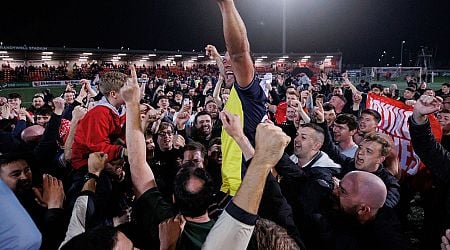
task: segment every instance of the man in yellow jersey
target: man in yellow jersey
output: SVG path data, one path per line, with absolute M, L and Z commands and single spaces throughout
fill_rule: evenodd
M 225 110 L 230 114 L 239 115 L 245 135 L 248 139 L 247 142 L 254 146 L 256 129 L 259 123 L 266 119 L 267 111 L 266 106 L 267 98 L 255 74 L 254 64 L 250 52 L 250 48 L 247 36 L 246 28 L 234 4 L 234 0 L 217 0 L 222 16 L 224 37 L 227 50 L 223 60 L 225 75 L 225 81 L 227 86 L 233 84 L 228 101 L 225 106 Z M 293 221 L 292 210 L 281 193 L 280 187 L 273 176 L 270 173 L 267 179 L 263 196 L 259 211 L 261 217 L 269 219 L 286 228 L 291 236 L 299 243 L 302 244 L 298 231 Z M 221 191 L 232 196 L 235 195 L 241 183 L 250 159 L 244 159 L 238 144 L 223 129 L 221 137 L 222 143 L 222 186 Z M 245 138 L 242 137 L 237 140 Z
M 223 60 L 226 75 L 225 79 L 227 87 L 233 83 L 229 98 L 224 109 L 233 114 L 239 115 L 243 124 L 244 132 L 253 146 L 254 144 L 254 138 L 257 126 L 264 118 L 267 113 L 266 106 L 267 99 L 262 88 L 259 86 L 259 79 L 255 77 L 254 65 L 250 53 L 250 49 L 245 26 L 232 0 L 217 0 L 222 14 L 224 35 L 227 51 Z M 222 191 L 234 196 L 239 188 L 242 178 L 245 172 L 245 162 L 243 165 L 242 153 L 237 144 L 225 131 L 222 131 L 222 151 L 223 159 L 222 178 L 223 180 Z

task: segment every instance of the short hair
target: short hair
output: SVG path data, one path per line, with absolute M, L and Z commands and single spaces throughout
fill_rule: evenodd
M 358 128 L 358 122 L 356 116 L 355 116 L 351 114 L 342 113 L 344 114 L 339 114 L 336 118 L 334 122 L 336 124 L 344 124 L 348 126 L 350 131 L 355 130 Z
M 372 89 L 377 88 L 381 91 L 383 89 L 380 85 L 376 84 L 372 84 L 370 87 L 370 90 L 374 90 Z
M 364 114 L 370 115 L 370 116 L 374 117 L 375 121 L 378 123 L 380 122 L 381 118 L 381 116 L 379 112 L 373 109 L 366 109 L 361 112 L 361 117 Z
M 198 117 L 201 116 L 206 115 L 210 117 L 212 120 L 210 113 L 206 111 L 202 111 L 198 113 L 197 113 L 194 118 L 194 125 L 197 124 Z
M 44 100 L 44 96 L 40 94 L 35 94 L 32 99 L 33 100 L 37 98 L 42 98 L 40 99 Z
M 8 99 L 15 99 L 16 98 L 21 99 L 22 97 L 20 94 L 16 93 L 11 93 L 8 95 Z
M 414 93 L 416 90 L 414 88 L 410 87 L 406 87 L 405 90 L 406 92 L 406 90 Z
M 332 103 L 327 102 L 323 104 L 323 107 L 324 111 L 334 111 L 335 113 L 335 109 L 334 105 L 330 104 Z
M 292 237 L 288 233 L 286 229 L 278 225 L 274 222 L 266 219 L 261 218 L 257 220 L 257 221 L 251 238 L 247 249 L 253 250 L 274 249 L 294 250 L 301 249 Z
M 119 72 L 106 72 L 100 79 L 99 87 L 100 91 L 104 96 L 108 96 L 110 92 L 114 91 L 119 92 L 127 80 L 127 75 Z
M 440 86 L 445 86 L 450 88 L 450 83 L 444 83 Z
M 4 154 L 0 155 L 0 168 L 5 165 L 15 162 L 22 161 L 24 161 L 30 166 L 33 159 L 31 152 L 25 151 L 20 151 L 18 152 L 11 152 Z
M 118 239 L 117 240 L 118 229 L 114 227 L 110 226 L 97 226 L 72 238 L 65 244 L 61 248 L 61 250 L 74 250 L 83 249 L 87 250 L 102 249 L 113 249 L 116 244 Z
M 379 143 L 381 146 L 381 152 L 380 152 L 382 156 L 388 156 L 389 153 L 391 149 L 391 146 L 389 142 L 378 133 L 370 133 L 366 135 L 365 134 L 364 141 L 375 142 Z
M 53 112 L 52 108 L 50 106 L 46 105 L 45 105 L 40 108 L 36 109 L 35 113 L 36 117 L 38 115 L 51 115 Z
M 197 151 L 201 152 L 203 158 L 205 158 L 206 152 L 205 148 L 201 143 L 193 141 L 193 142 L 188 143 L 184 148 L 183 152 L 190 151 Z
M 288 95 L 294 95 L 298 97 L 299 99 L 300 95 L 296 89 L 295 91 L 295 87 L 294 89 L 289 89 L 286 91 L 286 95 L 290 94 Z
M 157 97 L 157 101 L 158 103 L 161 99 L 165 99 L 169 100 L 168 96 L 164 94 L 164 95 L 159 96 Z
M 183 164 L 181 168 L 175 177 L 174 188 L 174 192 L 175 204 L 179 210 L 181 214 L 186 216 L 193 217 L 197 217 L 202 215 L 207 212 L 207 210 L 211 203 L 213 196 L 213 192 L 214 188 L 213 181 L 205 169 L 197 167 L 191 162 L 188 162 Z M 196 178 L 202 181 L 202 186 L 197 190 L 189 190 L 188 188 L 189 182 L 192 178 Z
M 175 129 L 173 124 L 168 122 L 161 122 L 161 123 L 158 129 L 158 133 L 165 129 L 170 128 L 171 128 L 172 132 L 175 132 Z
M 217 106 L 217 103 L 213 100 L 208 100 L 205 104 L 204 106 L 206 107 L 209 103 L 215 103 Z
M 443 110 L 439 111 L 439 113 L 443 113 L 450 114 L 450 110 L 448 109 L 441 109 Z
M 323 143 L 324 141 L 325 133 L 324 129 L 317 124 L 315 123 L 308 123 L 304 124 L 301 124 L 300 127 L 305 128 L 310 128 L 314 130 L 316 134 L 316 139 L 319 140 L 320 143 Z
M 209 143 L 208 145 L 208 149 L 212 147 L 214 145 L 221 145 L 221 138 L 219 137 L 214 137 L 216 138 L 212 138 Z

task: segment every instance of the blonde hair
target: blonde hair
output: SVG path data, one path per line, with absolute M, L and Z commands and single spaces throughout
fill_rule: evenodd
M 125 74 L 118 72 L 107 72 L 101 77 L 99 87 L 100 91 L 104 96 L 108 96 L 110 92 L 114 91 L 117 92 L 121 89 L 127 80 L 128 76 Z

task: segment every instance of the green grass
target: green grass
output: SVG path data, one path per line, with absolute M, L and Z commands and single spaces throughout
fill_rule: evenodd
M 37 93 L 42 93 L 45 89 L 49 88 L 54 96 L 59 96 L 65 91 L 65 86 L 60 86 L 56 87 L 36 87 L 22 88 L 18 88 L 0 89 L 0 96 L 6 96 L 11 93 L 18 93 L 22 95 L 23 105 L 27 106 L 31 104 L 32 97 Z M 387 87 L 394 83 L 397 84 L 398 87 L 402 92 L 407 86 L 405 81 L 372 81 L 371 84 L 377 83 Z M 436 90 L 440 88 L 442 83 L 450 83 L 450 77 L 435 77 L 435 82 L 428 85 L 431 88 Z M 81 88 L 77 85 L 77 92 Z

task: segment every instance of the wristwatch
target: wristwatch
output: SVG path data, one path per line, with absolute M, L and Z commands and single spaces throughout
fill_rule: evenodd
M 86 182 L 91 179 L 93 179 L 97 182 L 99 178 L 100 177 L 92 173 L 89 172 L 85 174 L 85 175 L 83 179 L 85 183 Z

